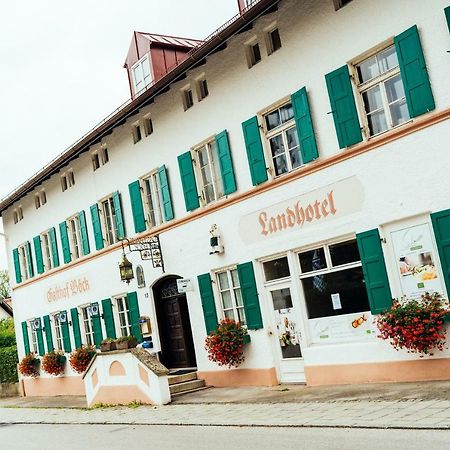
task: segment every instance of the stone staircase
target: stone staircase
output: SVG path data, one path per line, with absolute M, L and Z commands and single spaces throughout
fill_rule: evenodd
M 169 375 L 168 379 L 171 396 L 193 392 L 207 388 L 204 380 L 199 380 L 197 377 L 197 371 L 187 373 L 178 375 Z

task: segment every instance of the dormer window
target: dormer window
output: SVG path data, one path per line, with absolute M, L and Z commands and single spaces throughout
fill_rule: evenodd
M 149 59 L 147 55 L 146 55 L 131 68 L 132 82 L 133 82 L 134 92 L 136 94 L 143 90 L 152 82 L 152 78 L 150 68 Z

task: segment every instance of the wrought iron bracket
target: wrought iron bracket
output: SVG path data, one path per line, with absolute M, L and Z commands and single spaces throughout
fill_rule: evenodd
M 125 238 L 121 240 L 122 248 L 124 254 L 126 246 L 130 252 L 139 252 L 140 254 L 141 260 L 151 260 L 152 262 L 153 268 L 161 268 L 163 273 L 165 272 L 159 236 L 155 235 L 147 238 L 143 238 L 129 239 Z

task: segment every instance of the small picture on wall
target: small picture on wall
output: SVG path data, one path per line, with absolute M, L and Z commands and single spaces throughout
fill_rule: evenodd
M 403 256 L 399 258 L 399 265 L 400 273 L 402 277 L 409 276 L 413 276 L 422 281 L 426 281 L 431 280 L 437 278 L 437 272 L 436 267 L 433 260 L 433 256 L 431 252 L 425 252 L 421 253 L 413 253 Z

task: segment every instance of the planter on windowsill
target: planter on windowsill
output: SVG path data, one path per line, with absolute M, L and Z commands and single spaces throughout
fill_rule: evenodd
M 134 348 L 137 346 L 137 340 L 135 336 L 125 336 L 118 338 L 116 341 L 116 349 L 118 350 L 122 350 Z
M 100 348 L 101 352 L 108 352 L 112 351 L 116 349 L 116 343 L 114 340 L 110 339 L 102 341 Z
M 250 335 L 249 334 L 245 334 L 247 335 L 244 335 L 243 339 L 243 343 L 245 344 L 249 344 L 251 341 Z

